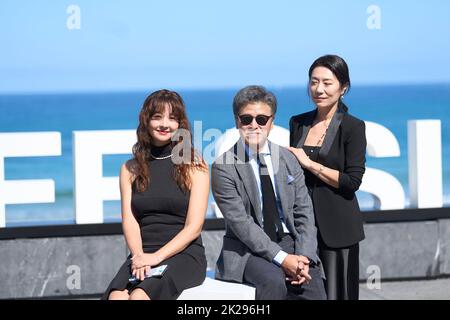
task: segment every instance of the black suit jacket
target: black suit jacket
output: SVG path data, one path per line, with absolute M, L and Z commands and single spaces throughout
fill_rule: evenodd
M 318 162 L 329 168 L 339 170 L 339 185 L 336 189 L 317 178 L 313 186 L 308 186 L 312 191 L 311 197 L 313 201 L 317 227 L 324 242 L 327 246 L 334 248 L 341 248 L 353 245 L 364 239 L 363 221 L 355 193 L 360 186 L 365 169 L 366 140 L 365 131 L 365 123 L 347 113 L 341 104 L 331 120 L 327 133 L 320 150 Z M 297 148 L 302 147 L 316 114 L 316 110 L 294 116 L 290 120 L 290 145 Z

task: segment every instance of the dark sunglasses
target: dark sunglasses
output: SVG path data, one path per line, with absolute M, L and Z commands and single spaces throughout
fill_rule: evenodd
M 265 125 L 272 116 L 262 115 L 258 115 L 255 117 L 254 117 L 250 115 L 247 115 L 243 114 L 245 115 L 240 115 L 238 116 L 240 121 L 242 124 L 243 125 L 247 125 L 251 124 L 254 118 L 255 118 L 258 125 L 263 126 Z

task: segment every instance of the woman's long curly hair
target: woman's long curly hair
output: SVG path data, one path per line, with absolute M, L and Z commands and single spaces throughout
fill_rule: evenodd
M 132 167 L 132 172 L 135 178 L 134 182 L 139 192 L 145 191 L 150 183 L 150 176 L 149 163 L 153 143 L 153 139 L 150 134 L 150 122 L 154 113 L 164 113 L 165 108 L 169 108 L 170 113 L 176 118 L 179 124 L 178 130 L 183 129 L 184 133 L 177 142 L 172 137 L 172 151 L 178 144 L 184 144 L 179 156 L 186 156 L 181 153 L 185 150 L 189 150 L 188 159 L 180 163 L 174 163 L 173 176 L 178 186 L 184 191 L 190 190 L 191 186 L 190 172 L 193 168 L 202 170 L 206 168 L 203 160 L 195 151 L 193 147 L 191 130 L 187 117 L 184 103 L 180 95 L 176 92 L 163 89 L 163 90 L 156 91 L 149 95 L 144 102 L 139 115 L 139 124 L 137 130 L 137 141 L 132 148 L 134 164 Z

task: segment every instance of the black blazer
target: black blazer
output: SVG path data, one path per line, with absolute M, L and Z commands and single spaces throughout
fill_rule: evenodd
M 325 166 L 339 171 L 339 188 L 334 188 L 317 178 L 314 186 L 308 186 L 312 191 L 311 195 L 315 213 L 317 227 L 324 242 L 328 247 L 341 248 L 353 245 L 364 239 L 363 221 L 355 193 L 360 186 L 365 169 L 366 140 L 365 131 L 365 123 L 347 113 L 344 105 L 340 104 L 331 121 L 318 156 L 318 162 Z M 316 110 L 294 116 L 290 120 L 290 145 L 297 148 L 302 147 L 316 114 Z

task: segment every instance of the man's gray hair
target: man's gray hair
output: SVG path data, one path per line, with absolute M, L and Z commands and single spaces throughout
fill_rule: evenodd
M 233 103 L 233 112 L 236 118 L 240 113 L 241 109 L 249 104 L 261 102 L 267 104 L 271 109 L 273 115 L 275 115 L 277 108 L 277 101 L 275 95 L 261 86 L 252 85 L 245 87 L 238 91 L 234 98 Z

